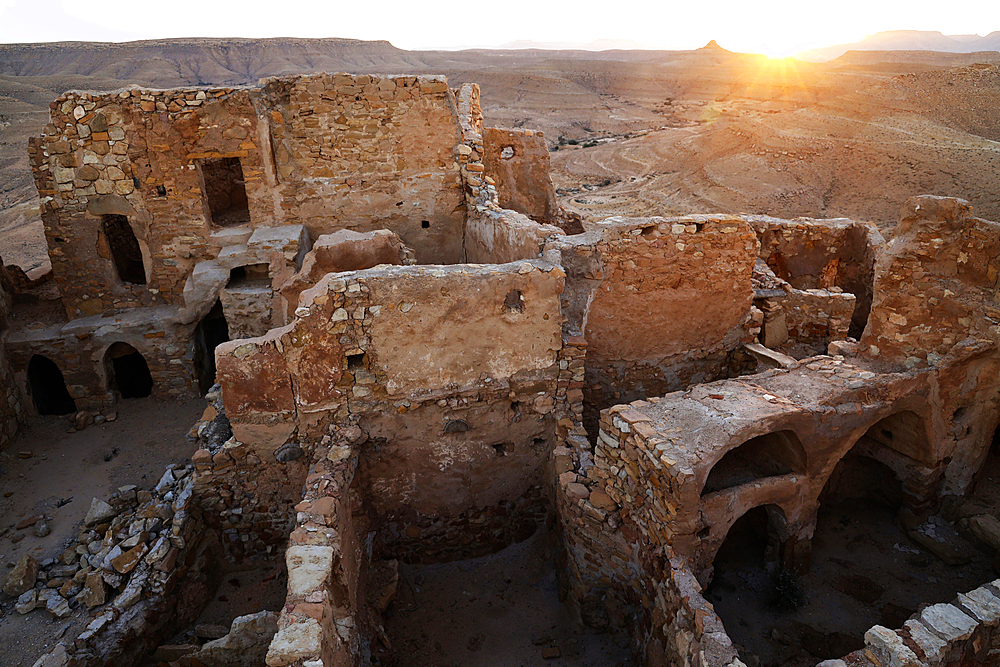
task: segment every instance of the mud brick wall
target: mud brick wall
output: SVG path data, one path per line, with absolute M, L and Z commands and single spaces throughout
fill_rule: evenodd
M 971 207 L 964 200 L 923 196 L 907 200 L 891 240 L 877 262 L 873 311 L 861 342 L 865 353 L 885 361 L 909 367 L 934 366 L 967 336 L 1000 342 L 1000 310 L 995 291 L 1000 270 L 1000 224 L 972 218 Z
M 567 273 L 567 288 L 563 295 L 564 330 L 567 335 L 582 335 L 588 342 L 586 366 L 585 422 L 590 433 L 596 432 L 597 411 L 611 405 L 682 388 L 691 384 L 726 377 L 730 353 L 744 342 L 752 341 L 759 330 L 759 311 L 752 310 L 751 274 L 757 255 L 757 239 L 743 218 L 729 216 L 694 216 L 686 218 L 611 218 L 598 231 L 564 237 L 547 245 L 546 252 L 558 253 Z
M 509 544 L 512 533 L 526 530 L 546 513 L 547 502 L 539 490 L 556 429 L 560 339 L 559 294 L 563 286 L 562 270 L 538 261 L 489 267 L 384 267 L 326 276 L 316 287 L 303 292 L 294 322 L 263 337 L 223 344 L 217 351 L 220 383 L 236 439 L 259 451 L 274 451 L 294 437 L 306 449 L 322 441 L 331 425 L 356 423 L 361 431 L 359 483 L 376 525 L 384 528 L 380 543 L 385 553 L 438 561 Z
M 530 130 L 516 130 L 486 127 L 483 131 L 483 138 L 485 174 L 493 180 L 497 188 L 498 202 L 501 207 L 519 212 L 539 222 L 554 224 L 559 216 L 559 210 L 549 172 L 550 159 L 543 132 Z
M 463 261 L 462 239 L 465 216 L 463 186 L 456 147 L 461 143 L 461 131 L 456 114 L 454 97 L 443 77 L 376 77 L 364 75 L 321 74 L 299 77 L 283 77 L 267 81 L 262 88 L 263 101 L 269 107 L 268 121 L 272 138 L 282 221 L 307 225 L 314 237 L 344 228 L 362 232 L 386 228 L 395 232 L 415 251 L 418 262 L 449 264 Z

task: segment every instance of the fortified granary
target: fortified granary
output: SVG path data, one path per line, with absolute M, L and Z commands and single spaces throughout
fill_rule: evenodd
M 551 531 L 561 597 L 573 617 L 595 632 L 625 632 L 634 664 L 706 667 L 809 664 L 783 654 L 784 635 L 766 626 L 774 605 L 800 609 L 809 598 L 831 601 L 861 631 L 833 630 L 803 611 L 796 641 L 818 663 L 871 667 L 989 664 L 1000 617 L 1000 590 L 987 564 L 1000 544 L 1000 524 L 978 496 L 998 455 L 991 452 L 1000 415 L 1000 224 L 977 218 L 963 200 L 925 195 L 907 201 L 889 240 L 865 222 L 724 215 L 608 219 L 585 227 L 557 206 L 542 133 L 484 127 L 477 85 L 452 89 L 441 77 L 320 74 L 263 79 L 257 87 L 67 93 L 51 104 L 51 122 L 29 148 L 52 266 L 52 281 L 35 285 L 11 269 L 3 277 L 3 438 L 11 439 L 25 416 L 98 410 L 126 397 L 207 395 L 212 406 L 193 430 L 191 465 L 169 468 L 156 486 L 94 500 L 63 578 L 81 583 L 70 596 L 34 583 L 52 578 L 24 559 L 7 577 L 4 592 L 26 609 L 86 607 L 93 621 L 40 660 L 38 665 L 256 665 L 309 667 L 401 663 L 383 629 L 402 563 L 443 563 L 497 553 L 541 530 Z M 198 615 L 229 567 L 281 552 L 288 572 L 285 605 L 237 620 L 227 636 L 148 661 Z M 987 562 L 982 577 L 940 599 L 921 598 L 920 583 L 970 562 Z M 918 560 L 924 569 L 907 580 L 884 573 Z M 759 601 L 740 598 L 750 576 L 761 578 Z

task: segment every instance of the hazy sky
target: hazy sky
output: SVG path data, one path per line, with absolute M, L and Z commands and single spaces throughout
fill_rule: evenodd
M 108 41 L 176 37 L 339 37 L 388 40 L 400 48 L 419 49 L 494 46 L 518 40 L 542 42 L 588 42 L 598 39 L 628 39 L 655 48 L 697 49 L 712 38 L 730 50 L 786 55 L 808 48 L 855 41 L 877 31 L 903 29 L 937 30 L 947 34 L 984 34 L 1000 29 L 1000 2 L 981 0 L 886 2 L 878 0 L 841 0 L 825 3 L 802 0 L 715 0 L 711 2 L 638 2 L 634 0 L 557 2 L 523 0 L 483 3 L 483 11 L 475 11 L 476 4 L 433 0 L 384 0 L 380 2 L 288 0 L 281 2 L 186 0 L 94 3 L 26 0 L 0 0 L 0 42 L 78 41 Z

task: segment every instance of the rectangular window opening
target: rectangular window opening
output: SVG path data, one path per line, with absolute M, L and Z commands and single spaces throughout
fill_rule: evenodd
M 243 173 L 239 158 L 219 158 L 217 159 L 204 159 L 200 164 L 204 184 L 203 195 L 212 225 L 219 227 L 232 227 L 251 223 Z

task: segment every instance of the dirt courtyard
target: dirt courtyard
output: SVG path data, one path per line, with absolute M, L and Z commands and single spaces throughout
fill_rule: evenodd
M 118 487 L 133 484 L 145 489 L 155 485 L 167 464 L 188 462 L 195 448 L 185 435 L 207 405 L 200 397 L 178 401 L 149 398 L 122 400 L 113 409 L 116 419 L 69 434 L 69 419 L 64 416 L 33 417 L 10 446 L 0 453 L 0 559 L 4 575 L 27 552 L 39 561 L 58 556 L 76 534 L 94 496 L 105 501 Z M 0 608 L 0 646 L 4 646 L 4 667 L 29 667 L 60 640 L 76 636 L 90 620 L 85 607 L 78 607 L 68 618 L 55 620 L 42 609 L 23 616 L 14 611 L 13 599 Z M 36 537 L 31 527 L 19 530 L 14 527 L 24 519 L 43 513 L 52 532 L 44 537 Z

